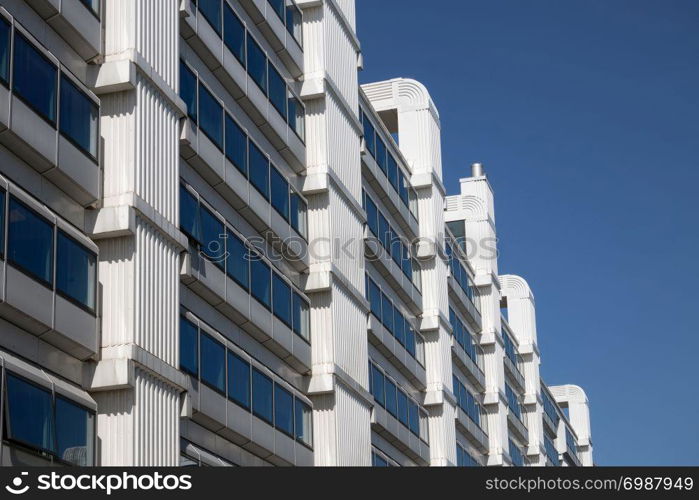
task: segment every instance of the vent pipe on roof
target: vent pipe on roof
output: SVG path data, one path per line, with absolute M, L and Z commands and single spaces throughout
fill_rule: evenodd
M 484 166 L 480 163 L 473 163 L 471 167 L 472 173 L 472 177 L 476 178 L 485 176 L 485 171 Z

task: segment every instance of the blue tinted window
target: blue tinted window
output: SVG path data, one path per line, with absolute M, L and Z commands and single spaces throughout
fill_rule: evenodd
M 409 405 L 409 428 L 413 434 L 419 437 L 420 429 L 419 412 L 417 404 L 410 400 Z
M 269 99 L 277 110 L 286 120 L 287 116 L 286 104 L 287 100 L 287 90 L 285 81 L 275 68 L 270 63 L 269 68 Z
M 245 65 L 245 39 L 246 35 L 244 26 L 238 17 L 229 6 L 227 2 L 224 1 L 224 40 L 225 44 L 238 60 L 241 64 Z
M 385 378 L 382 372 L 375 366 L 371 364 L 371 391 L 373 396 L 377 403 L 384 407 L 385 404 Z
M 399 183 L 398 168 L 397 163 L 395 159 L 392 154 L 388 153 L 387 156 L 387 163 L 388 177 L 391 184 L 398 193 L 399 190 Z
M 54 441 L 55 431 L 53 417 L 51 393 L 12 375 L 8 374 L 6 384 L 7 390 L 8 418 L 9 416 L 8 434 L 10 438 L 43 451 L 54 452 Z
M 219 149 L 223 150 L 223 109 L 220 103 L 214 97 L 204 86 L 199 85 L 199 101 L 200 113 L 199 126 Z
M 226 156 L 239 170 L 247 176 L 248 169 L 247 166 L 247 136 L 240 126 L 228 115 L 226 115 L 225 127 L 226 141 Z
M 387 153 L 385 143 L 379 138 L 377 138 L 376 151 L 376 160 L 378 165 L 385 174 L 387 174 L 387 161 L 386 157 Z
M 269 3 L 272 7 L 274 11 L 277 15 L 283 21 L 285 18 L 285 0 L 268 0 Z
M 53 284 L 53 226 L 46 220 L 15 199 L 11 197 L 9 213 L 8 258 L 10 262 L 34 277 L 48 284 Z
M 295 432 L 295 436 L 297 440 L 309 446 L 312 446 L 312 411 L 310 407 L 297 398 L 294 401 Z
M 289 32 L 300 45 L 302 44 L 302 15 L 300 10 L 295 4 L 291 3 L 286 6 L 286 27 Z
M 2 18 L 0 18 L 0 82 L 7 84 L 9 80 L 9 69 L 10 47 L 10 38 L 11 32 L 10 25 Z
M 227 274 L 241 286 L 248 291 L 249 287 L 249 269 L 250 263 L 248 255 L 248 250 L 245 244 L 237 235 L 233 234 L 229 230 L 227 241 Z
M 263 374 L 259 370 L 253 368 L 252 377 L 252 400 L 253 412 L 255 415 L 271 424 L 273 420 L 273 384 L 271 379 Z
M 216 32 L 220 35 L 221 31 L 221 7 L 222 3 L 221 0 L 198 0 L 198 7 L 205 19 L 209 22 Z
M 96 255 L 59 230 L 57 242 L 56 283 L 57 290 L 92 311 L 95 309 L 96 261 Z
M 81 2 L 89 8 L 94 14 L 99 15 L 100 9 L 100 0 L 81 0 Z
M 98 106 L 76 87 L 66 76 L 61 76 L 61 106 L 60 131 L 82 150 L 96 158 L 97 154 L 98 134 Z
M 180 65 L 180 95 L 187 107 L 188 114 L 196 123 L 198 114 L 197 97 L 197 79 L 193 72 L 181 60 Z
M 56 400 L 56 420 L 57 456 L 64 461 L 80 466 L 87 466 L 93 464 L 94 415 L 87 410 L 70 402 L 59 396 Z
M 390 250 L 391 238 L 391 230 L 387 220 L 379 211 L 379 223 L 378 227 L 379 231 L 378 237 L 387 252 Z
M 292 190 L 290 198 L 290 225 L 296 230 L 298 234 L 304 238 L 307 238 L 307 204 L 299 194 Z
M 180 229 L 186 234 L 196 241 L 201 242 L 201 226 L 199 214 L 199 208 L 197 199 L 182 185 L 180 185 Z
M 389 465 L 387 461 L 380 456 L 375 453 L 372 453 L 372 467 L 384 468 L 389 467 Z
M 310 309 L 308 304 L 298 293 L 294 292 L 293 297 L 293 331 L 304 339 L 310 340 Z
M 56 115 L 57 68 L 21 35 L 17 34 L 15 38 L 14 51 L 14 72 L 13 86 L 15 93 L 21 97 L 32 108 L 51 123 L 55 125 Z
M 385 391 L 386 399 L 385 406 L 388 412 L 395 417 L 397 417 L 398 410 L 397 403 L 397 389 L 395 384 L 391 381 L 387 379 L 385 383 Z
M 376 141 L 375 130 L 372 123 L 366 115 L 363 115 L 363 124 L 365 141 L 367 149 L 372 155 L 372 156 L 376 157 Z
M 233 401 L 248 409 L 250 408 L 251 374 L 251 369 L 250 364 L 234 354 L 229 352 L 228 355 L 228 397 Z
M 394 308 L 394 335 L 396 339 L 401 345 L 405 345 L 405 322 L 404 318 L 400 313 L 397 308 Z
M 270 165 L 269 160 L 265 154 L 251 141 L 249 144 L 249 158 L 250 172 L 249 174 L 250 180 L 254 187 L 267 199 L 269 199 L 269 185 Z
M 376 205 L 372 199 L 368 195 L 365 197 L 365 201 L 368 223 L 369 228 L 375 236 L 379 236 L 378 210 Z
M 402 171 L 399 171 L 399 194 L 401 199 L 403 203 L 407 206 L 409 205 L 409 186 L 408 181 L 405 175 Z
M 401 265 L 403 273 L 412 281 L 413 275 L 413 263 L 407 246 L 402 244 L 401 245 L 401 253 L 402 251 Z
M 285 220 L 289 221 L 289 192 L 290 194 L 289 185 L 286 179 L 282 176 L 276 168 L 270 168 L 271 176 L 271 202 L 273 206 Z
M 258 257 L 254 257 L 251 262 L 251 275 L 253 278 L 251 284 L 252 295 L 260 302 L 269 308 L 271 305 L 271 298 L 270 294 L 271 284 L 271 268 Z
M 208 210 L 204 207 L 200 207 L 201 225 L 201 230 L 202 238 L 200 251 L 204 256 L 219 267 L 223 269 L 224 265 L 226 248 L 225 243 L 226 236 L 223 223 Z
M 303 142 L 305 139 L 305 110 L 298 99 L 289 92 L 287 101 L 288 109 L 288 123 L 291 128 Z
M 385 327 L 393 334 L 394 329 L 393 306 L 389 298 L 384 294 L 382 294 L 382 321 Z
M 267 60 L 263 51 L 257 43 L 252 37 L 248 36 L 247 39 L 248 64 L 247 69 L 250 76 L 266 95 L 267 92 Z
M 285 390 L 279 385 L 275 384 L 274 393 L 274 424 L 277 429 L 293 437 L 294 430 L 293 419 L 294 418 L 293 397 L 289 392 Z
M 397 403 L 398 413 L 398 417 L 399 421 L 407 427 L 408 425 L 408 399 L 406 394 L 401 391 L 398 391 L 397 397 L 398 405 Z
M 370 303 L 371 308 L 371 312 L 380 320 L 382 319 L 382 299 L 381 292 L 377 284 L 373 280 L 369 280 L 369 285 L 368 287 L 369 295 L 368 299 Z
M 199 357 L 198 336 L 198 330 L 196 326 L 182 317 L 180 320 L 180 368 L 184 371 L 192 375 L 198 375 L 198 361 Z
M 272 278 L 273 284 L 273 313 L 288 326 L 291 326 L 291 288 L 280 276 L 273 272 Z
M 4 257 L 5 253 L 5 230 L 4 232 L 5 224 L 5 207 L 6 195 L 5 191 L 0 190 L 0 257 Z
M 225 394 L 225 347 L 206 334 L 202 334 L 200 338 L 201 362 L 201 380 L 211 387 Z

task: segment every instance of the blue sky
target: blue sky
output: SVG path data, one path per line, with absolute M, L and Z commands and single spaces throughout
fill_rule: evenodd
M 528 280 L 536 296 L 543 376 L 549 385 L 575 383 L 585 387 L 591 402 L 596 461 L 601 465 L 699 465 L 698 331 L 699 233 L 697 224 L 699 172 L 699 2 L 693 0 L 357 0 L 358 28 L 366 69 L 359 75 L 362 83 L 402 76 L 416 79 L 426 84 L 441 113 L 445 181 L 450 195 L 458 191 L 458 179 L 468 175 L 470 162 L 483 161 L 495 190 L 502 273 L 519 274 Z

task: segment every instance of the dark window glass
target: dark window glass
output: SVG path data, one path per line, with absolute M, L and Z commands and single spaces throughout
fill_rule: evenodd
M 377 137 L 376 146 L 376 157 L 377 163 L 383 172 L 387 175 L 387 161 L 386 157 L 387 153 L 385 144 L 381 139 Z
M 225 243 L 226 238 L 224 224 L 208 210 L 204 207 L 200 207 L 202 235 L 202 244 L 201 253 L 208 259 L 222 269 L 224 268 L 225 254 L 226 250 Z
M 310 407 L 298 399 L 295 399 L 294 403 L 295 415 L 295 436 L 297 440 L 309 446 L 312 446 L 312 411 Z
M 379 232 L 378 237 L 387 252 L 390 250 L 391 236 L 391 230 L 387 220 L 379 211 L 379 226 L 378 224 Z
M 6 196 L 5 191 L 0 190 L 0 257 L 4 257 L 5 253 L 5 230 L 4 232 L 5 224 L 5 204 Z
M 99 111 L 97 105 L 73 84 L 66 76 L 61 76 L 61 100 L 60 131 L 85 152 L 96 158 L 97 154 L 98 134 L 98 119 Z
M 196 326 L 182 317 L 180 320 L 180 368 L 184 371 L 194 376 L 198 376 L 198 354 L 199 350 L 198 345 L 198 330 Z
M 57 242 L 56 284 L 57 290 L 92 311 L 95 309 L 96 261 L 96 255 L 59 230 Z
M 379 233 L 378 210 L 376 205 L 372 199 L 367 195 L 365 198 L 366 209 L 368 222 L 368 226 L 371 231 L 374 235 L 378 237 Z
M 279 276 L 275 273 L 273 273 L 272 282 L 273 280 L 273 313 L 288 326 L 291 326 L 291 287 Z
M 289 184 L 285 178 L 280 174 L 276 168 L 272 167 L 270 170 L 271 174 L 271 202 L 273 207 L 283 216 L 285 220 L 289 221 L 289 192 L 290 194 Z
M 233 234 L 229 230 L 227 241 L 227 274 L 247 291 L 249 288 L 249 269 L 250 263 L 248 255 L 248 250 L 245 244 L 237 235 Z
M 269 186 L 270 164 L 269 160 L 265 154 L 251 141 L 249 144 L 249 178 L 254 187 L 267 199 L 269 199 Z
M 376 141 L 375 130 L 372 123 L 366 115 L 363 115 L 363 121 L 364 133 L 365 141 L 367 149 L 372 155 L 372 156 L 376 157 Z
M 375 453 L 373 453 L 372 456 L 372 465 L 373 467 L 384 468 L 389 467 L 389 465 L 387 461 Z
M 15 199 L 11 197 L 9 213 L 8 254 L 9 261 L 34 277 L 48 284 L 53 284 L 53 225 Z
M 294 292 L 293 297 L 293 331 L 304 339 L 310 340 L 310 309 L 308 303 L 298 294 Z
M 307 238 L 307 204 L 299 194 L 292 190 L 290 198 L 290 225 L 296 230 L 298 234 L 304 238 Z
M 381 292 L 377 284 L 373 280 L 369 280 L 369 295 L 368 299 L 370 303 L 372 313 L 380 320 L 382 319 L 382 299 Z
M 236 167 L 236 168 L 247 176 L 247 136 L 240 126 L 226 113 L 225 123 L 226 145 L 226 156 Z
M 245 29 L 243 24 L 238 17 L 229 6 L 227 2 L 224 1 L 224 40 L 225 44 L 238 60 L 241 64 L 245 65 Z
M 419 437 L 420 427 L 419 416 L 419 412 L 417 404 L 410 400 L 409 405 L 409 428 L 413 434 Z
M 377 403 L 384 407 L 385 404 L 385 378 L 383 373 L 375 366 L 371 364 L 371 391 L 373 396 Z
M 0 81 L 6 84 L 9 82 L 9 68 L 10 48 L 11 32 L 10 25 L 2 18 L 0 18 Z
M 398 193 L 399 187 L 398 168 L 397 163 L 395 159 L 389 152 L 387 155 L 387 163 L 388 177 L 391 184 Z
M 398 310 L 397 308 L 394 308 L 394 335 L 396 339 L 401 345 L 405 345 L 405 322 L 404 318 Z
M 274 394 L 274 424 L 277 429 L 291 436 L 294 434 L 293 416 L 293 395 L 275 383 Z
M 197 199 L 182 185 L 180 185 L 180 229 L 186 234 L 197 242 L 201 242 L 201 223 L 199 213 L 199 208 Z
M 397 405 L 397 389 L 395 384 L 391 380 L 386 379 L 385 387 L 386 399 L 385 405 L 388 412 L 395 417 L 397 417 L 398 408 Z
M 266 95 L 267 92 L 267 60 L 263 51 L 257 43 L 252 37 L 248 36 L 247 39 L 247 51 L 248 61 L 247 70 L 250 76 Z
M 56 121 L 56 97 L 58 72 L 56 67 L 22 36 L 18 34 L 15 36 L 14 53 L 14 75 L 13 84 L 14 92 L 21 97 L 38 113 L 54 125 Z
M 57 455 L 60 459 L 78 466 L 88 466 L 93 464 L 94 415 L 87 410 L 74 404 L 59 396 L 56 400 L 56 423 Z
M 285 0 L 268 0 L 269 4 L 272 6 L 274 11 L 277 15 L 283 21 L 285 18 Z
M 283 116 L 286 122 L 287 116 L 287 111 L 286 107 L 287 101 L 287 91 L 286 82 L 276 69 L 270 63 L 269 68 L 269 98 L 272 103 L 279 113 Z
M 8 374 L 6 384 L 7 390 L 8 418 L 9 416 L 8 435 L 12 439 L 46 452 L 53 452 L 55 446 L 54 441 L 55 431 L 54 426 L 51 393 L 12 375 Z
M 273 412 L 273 384 L 271 379 L 253 367 L 252 376 L 252 399 L 253 413 L 260 418 L 272 424 Z
M 408 398 L 406 394 L 401 391 L 398 391 L 397 396 L 398 405 L 397 403 L 398 413 L 398 420 L 407 427 L 408 425 Z
M 252 278 L 251 283 L 251 287 L 252 295 L 260 302 L 269 308 L 271 305 L 271 298 L 270 294 L 271 284 L 271 271 L 270 267 L 256 256 L 251 259 L 251 274 Z
M 221 35 L 221 7 L 222 3 L 221 0 L 198 0 L 198 7 L 205 19 L 209 22 L 216 32 L 217 34 Z
M 297 6 L 292 3 L 286 6 L 286 27 L 289 32 L 301 46 L 303 42 L 302 37 L 302 15 L 300 10 Z
M 201 380 L 211 387 L 225 394 L 225 347 L 206 334 L 200 335 L 201 363 Z
M 401 247 L 402 256 L 401 261 L 401 265 L 403 272 L 406 276 L 412 283 L 413 275 L 413 264 L 408 247 L 402 244 Z
M 95 14 L 99 16 L 100 8 L 100 0 L 81 0 L 81 2 L 89 8 Z
M 394 332 L 393 306 L 389 298 L 384 294 L 382 294 L 382 321 L 385 327 L 392 333 Z
M 197 79 L 194 73 L 181 60 L 180 65 L 180 96 L 187 106 L 188 115 L 196 122 L 198 114 L 197 97 Z
M 239 404 L 245 408 L 250 410 L 251 374 L 251 369 L 250 364 L 231 352 L 228 352 L 228 397 L 233 401 Z
M 412 327 L 408 325 L 406 332 L 406 340 L 405 342 L 407 350 L 411 356 L 416 357 L 416 337 L 415 332 Z
M 409 186 L 408 181 L 405 175 L 402 171 L 399 171 L 399 194 L 402 201 L 406 206 L 409 206 Z
M 291 128 L 303 142 L 305 139 L 305 109 L 297 98 L 289 91 L 287 100 L 288 110 L 288 123 Z
M 199 100 L 200 112 L 199 126 L 218 148 L 223 150 L 223 109 L 221 105 L 207 89 L 203 85 L 199 85 Z

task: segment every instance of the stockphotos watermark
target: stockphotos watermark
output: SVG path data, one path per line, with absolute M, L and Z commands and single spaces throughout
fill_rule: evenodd
M 137 473 L 124 472 L 107 474 L 95 473 L 72 473 L 52 472 L 45 474 L 40 474 L 35 477 L 35 483 L 30 484 L 29 472 L 19 472 L 4 489 L 9 493 L 16 496 L 23 495 L 31 491 L 52 492 L 74 492 L 78 491 L 103 493 L 109 496 L 116 492 L 149 492 L 160 491 L 164 492 L 187 491 L 192 489 L 192 476 L 188 474 L 164 474 L 159 472 Z
M 442 233 L 435 239 L 421 237 L 410 240 L 399 237 L 392 233 L 386 233 L 384 238 L 373 237 L 358 239 L 351 238 L 343 239 L 316 238 L 308 240 L 298 237 L 281 238 L 271 233 L 267 237 L 254 236 L 247 239 L 248 244 L 257 252 L 263 254 L 272 262 L 287 261 L 303 261 L 307 259 L 314 261 L 343 260 L 360 260 L 379 261 L 386 258 L 397 258 L 402 261 L 419 260 L 420 256 L 419 248 L 434 248 L 437 255 L 448 260 L 447 248 L 459 248 L 469 262 L 475 259 L 486 261 L 496 260 L 498 256 L 497 239 L 487 237 L 478 239 L 470 238 L 461 238 L 455 239 Z M 229 250 L 231 234 L 218 234 L 216 238 L 205 243 L 193 242 L 198 248 L 198 252 L 201 257 L 216 263 L 224 263 L 231 254 Z M 253 251 L 246 258 L 253 260 L 259 259 Z

